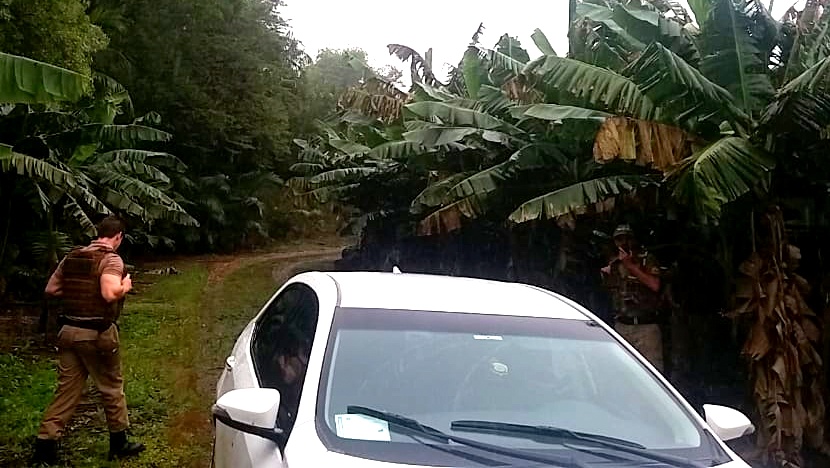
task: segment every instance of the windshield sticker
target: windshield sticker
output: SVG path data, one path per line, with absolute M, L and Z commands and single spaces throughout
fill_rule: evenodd
M 390 442 L 391 438 L 387 422 L 376 419 L 368 416 L 356 414 L 336 414 L 335 419 L 336 433 L 338 437 L 352 439 Z
M 474 339 L 477 340 L 485 340 L 502 341 L 503 337 L 502 336 L 492 335 L 474 335 Z

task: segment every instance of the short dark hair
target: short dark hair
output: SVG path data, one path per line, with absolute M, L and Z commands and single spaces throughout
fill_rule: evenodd
M 98 238 L 109 238 L 113 237 L 119 233 L 125 232 L 126 228 L 126 224 L 123 219 L 115 215 L 109 215 L 103 219 L 96 225 L 96 229 Z

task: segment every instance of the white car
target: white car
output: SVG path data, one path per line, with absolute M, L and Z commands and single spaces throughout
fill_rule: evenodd
M 706 405 L 704 421 L 680 394 L 622 338 L 587 310 L 572 301 L 545 290 L 526 285 L 465 278 L 393 273 L 347 272 L 311 272 L 297 275 L 282 286 L 239 336 L 217 386 L 217 401 L 213 408 L 215 426 L 214 465 L 218 468 L 269 467 L 293 468 L 530 466 L 575 467 L 750 467 L 722 442 L 751 433 L 755 428 L 743 414 L 726 407 Z

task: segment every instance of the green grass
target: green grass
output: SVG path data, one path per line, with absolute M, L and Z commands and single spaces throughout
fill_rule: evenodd
M 278 286 L 271 277 L 272 264 L 253 263 L 236 271 L 216 284 L 208 284 L 208 269 L 201 265 L 179 266 L 181 274 L 163 278 L 129 298 L 120 322 L 126 392 L 131 424 L 131 437 L 147 444 L 147 451 L 139 457 L 116 464 L 105 461 L 108 441 L 105 420 L 101 409 L 90 418 L 75 417 L 62 444 L 62 457 L 70 466 L 81 467 L 124 466 L 128 467 L 207 466 L 210 457 L 211 429 L 210 408 L 213 402 L 216 381 L 223 362 L 239 332 Z M 55 385 L 54 356 L 18 355 L 0 355 L 0 466 L 25 466 L 43 411 L 50 400 Z

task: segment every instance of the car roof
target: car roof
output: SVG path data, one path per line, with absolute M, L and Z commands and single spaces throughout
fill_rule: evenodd
M 326 272 L 337 284 L 339 295 L 338 306 L 350 308 L 432 311 L 501 315 L 512 315 L 580 320 L 590 320 L 576 304 L 548 291 L 530 285 L 471 278 L 421 274 L 373 272 Z

